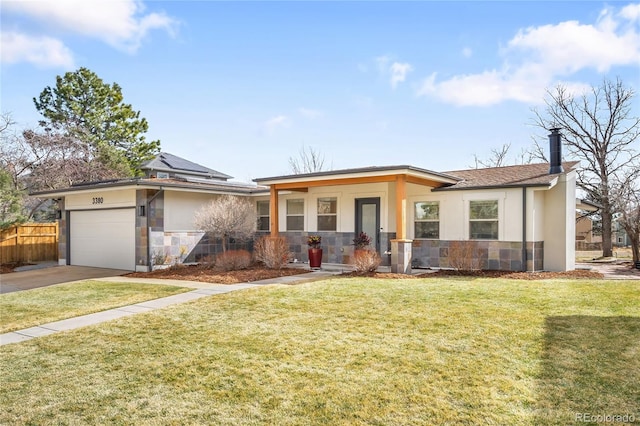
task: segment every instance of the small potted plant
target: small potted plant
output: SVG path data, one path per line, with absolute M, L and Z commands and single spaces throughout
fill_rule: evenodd
M 371 243 L 371 239 L 365 232 L 361 232 L 353 239 L 353 243 L 355 247 L 355 250 L 362 250 L 369 246 Z
M 309 246 L 308 253 L 309 260 L 309 264 L 311 268 L 320 268 L 322 259 L 322 248 L 320 248 L 321 240 L 321 236 L 317 235 L 311 235 L 307 237 L 307 245 Z

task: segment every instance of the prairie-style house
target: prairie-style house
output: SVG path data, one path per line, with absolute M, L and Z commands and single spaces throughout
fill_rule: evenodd
M 251 183 L 234 183 L 228 175 L 167 153 L 162 153 L 144 165 L 145 177 L 74 185 L 68 188 L 31 194 L 56 199 L 60 213 L 60 263 L 144 271 L 150 270 L 155 264 L 169 262 L 196 262 L 221 250 L 220 244 L 194 227 L 194 211 L 223 193 L 253 199 L 258 216 L 258 233 L 285 237 L 294 256 L 301 262 L 307 261 L 306 237 L 311 234 L 321 235 L 324 263 L 349 263 L 353 250 L 352 240 L 362 230 L 372 237 L 372 245 L 392 271 L 407 273 L 413 268 L 449 268 L 449 248 L 455 241 L 468 241 L 479 265 L 485 269 L 524 271 L 561 271 L 574 269 L 575 248 L 576 172 L 577 162 L 560 162 L 561 135 L 555 128 L 550 135 L 551 163 L 438 172 L 409 165 L 379 166 L 260 178 Z M 236 242 L 235 247 L 251 248 L 251 242 Z

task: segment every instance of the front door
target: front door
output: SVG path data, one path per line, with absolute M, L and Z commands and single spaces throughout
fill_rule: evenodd
M 371 248 L 376 250 L 379 254 L 380 250 L 380 197 L 375 198 L 363 198 L 355 200 L 356 206 L 356 217 L 355 221 L 356 227 L 355 231 L 357 236 L 361 232 L 365 232 L 371 239 Z

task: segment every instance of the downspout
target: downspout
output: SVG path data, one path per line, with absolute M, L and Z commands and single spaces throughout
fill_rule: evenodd
M 163 194 L 164 190 L 161 185 L 159 191 L 152 196 L 146 203 L 146 210 L 147 232 L 147 265 L 150 272 L 153 270 L 151 250 L 151 233 L 150 218 L 151 212 L 150 205 L 159 195 Z
M 527 217 L 526 208 L 527 208 L 526 197 L 527 193 L 525 185 L 522 188 L 522 207 L 523 211 L 522 216 L 522 271 L 525 272 L 527 271 L 526 244 L 527 243 L 526 239 L 527 229 L 526 230 L 527 222 Z

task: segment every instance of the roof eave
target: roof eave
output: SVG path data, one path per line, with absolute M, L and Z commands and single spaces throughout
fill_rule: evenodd
M 287 183 L 311 181 L 317 181 L 363 177 L 376 176 L 399 175 L 403 174 L 436 181 L 445 184 L 454 184 L 462 180 L 457 177 L 408 165 L 394 166 L 368 167 L 363 168 L 328 171 L 310 173 L 259 178 L 253 179 L 254 182 L 263 185 L 270 185 L 282 183 Z
M 269 189 L 265 187 L 258 186 L 236 187 L 221 185 L 200 186 L 196 185 L 183 184 L 175 182 L 166 182 L 147 180 L 136 180 L 132 181 L 122 181 L 103 184 L 83 185 L 75 187 L 70 187 L 63 189 L 40 191 L 29 193 L 30 196 L 42 198 L 51 198 L 64 196 L 71 193 L 104 189 L 120 189 L 128 187 L 139 189 L 171 188 L 180 189 L 190 192 L 215 193 L 226 193 L 248 195 L 268 193 Z
M 459 187 L 453 186 L 436 188 L 432 189 L 433 192 L 440 191 L 453 191 L 476 190 L 494 189 L 507 188 L 529 188 L 533 187 L 544 188 L 550 188 L 552 184 L 548 183 L 532 183 L 530 184 L 513 184 L 491 185 L 472 186 L 464 187 Z

